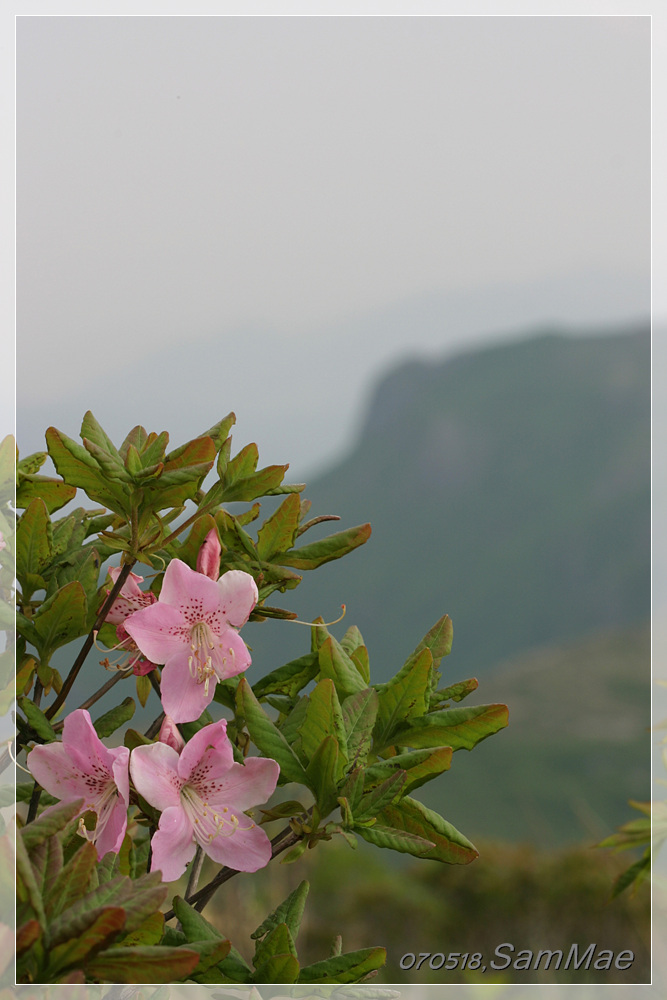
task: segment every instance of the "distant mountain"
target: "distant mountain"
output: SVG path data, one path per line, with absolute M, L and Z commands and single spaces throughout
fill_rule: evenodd
M 383 681 L 398 668 L 420 637 L 444 611 L 454 622 L 455 646 L 447 664 L 450 676 L 486 675 L 496 663 L 538 646 L 571 640 L 597 629 L 646 621 L 650 605 L 650 334 L 647 326 L 608 336 L 572 337 L 550 332 L 468 353 L 437 363 L 409 361 L 388 374 L 369 401 L 366 420 L 354 450 L 340 464 L 309 484 L 306 494 L 313 502 L 312 514 L 337 513 L 345 526 L 369 520 L 374 532 L 366 547 L 307 576 L 300 588 L 282 600 L 303 618 L 321 614 L 331 619 L 342 602 L 348 604 L 347 624 L 357 623 L 369 647 L 373 677 Z M 272 626 L 270 639 L 259 626 L 248 637 L 257 652 L 255 663 L 283 661 L 304 651 L 304 637 L 286 625 L 284 647 Z
M 574 642 L 537 648 L 497 668 L 469 701 L 507 703 L 511 720 L 507 728 L 475 748 L 472 753 L 455 753 L 451 770 L 441 780 L 423 788 L 421 797 L 472 838 L 535 842 L 546 848 L 574 841 L 599 842 L 619 825 L 639 815 L 627 804 L 629 799 L 644 801 L 650 798 L 650 763 L 652 736 L 650 729 L 650 628 L 646 626 L 605 630 Z

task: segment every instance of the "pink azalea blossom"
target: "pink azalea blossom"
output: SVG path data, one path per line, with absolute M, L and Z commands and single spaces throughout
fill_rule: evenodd
M 160 870 L 164 881 L 171 882 L 179 878 L 194 855 L 197 843 L 216 862 L 240 871 L 253 872 L 267 865 L 271 857 L 271 845 L 266 833 L 244 814 L 251 806 L 266 802 L 275 789 L 279 773 L 278 763 L 270 759 L 251 757 L 242 764 L 234 762 L 231 744 L 226 734 L 226 721 L 222 720 L 200 729 L 180 752 L 163 742 L 136 747 L 131 754 L 130 768 L 134 785 L 141 796 L 162 813 L 157 831 L 152 840 L 152 870 Z
M 138 585 L 144 578 L 131 572 L 104 620 L 116 625 L 117 648 L 122 649 L 125 655 L 112 666 L 108 658 L 100 662 L 108 669 L 123 670 L 131 666 L 135 675 L 139 676 L 149 674 L 157 665 L 145 657 L 124 627 L 125 619 L 136 610 L 155 604 L 158 598 L 150 591 L 142 591 Z M 121 567 L 111 567 L 108 572 L 115 585 L 121 571 Z M 107 590 L 107 596 L 111 591 Z
M 197 572 L 204 574 L 216 582 L 219 577 L 221 550 L 221 546 L 217 531 L 214 527 L 208 533 L 199 551 L 197 559 L 196 568 Z
M 143 607 L 150 606 L 158 600 L 151 591 L 142 591 L 138 585 L 143 581 L 143 577 L 131 572 L 128 577 L 107 614 L 106 621 L 116 625 L 122 624 L 129 615 Z M 116 583 L 121 571 L 121 567 L 111 567 L 107 572 L 114 584 Z M 112 592 L 108 589 L 107 596 Z
M 161 726 L 158 737 L 159 741 L 170 746 L 180 754 L 185 745 L 185 741 L 181 735 L 174 720 L 166 714 Z
M 65 718 L 62 741 L 33 747 L 28 756 L 28 766 L 36 781 L 50 794 L 65 802 L 84 799 L 81 814 L 90 810 L 97 814 L 96 830 L 84 834 L 96 844 L 99 859 L 111 851 L 118 853 L 126 830 L 129 799 L 129 785 L 128 770 L 130 751 L 125 747 L 107 749 L 97 735 L 87 711 L 79 708 Z
M 247 648 L 237 631 L 247 620 L 258 599 L 258 591 L 253 577 L 242 571 L 228 571 L 216 582 L 177 559 L 173 559 L 166 570 L 161 593 L 157 603 L 136 611 L 125 620 L 124 626 L 145 656 L 153 662 L 164 664 L 161 682 L 161 697 L 164 710 L 177 723 L 197 720 L 212 700 L 217 682 L 241 673 L 251 664 L 251 658 Z

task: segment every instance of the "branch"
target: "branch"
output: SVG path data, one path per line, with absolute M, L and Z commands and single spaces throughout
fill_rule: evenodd
M 94 642 L 94 635 L 104 622 L 111 607 L 126 581 L 136 560 L 133 560 L 123 566 L 113 587 L 98 614 L 97 618 L 84 643 L 60 691 L 52 705 L 45 712 L 47 719 L 51 719 L 64 702 Z
M 80 705 L 78 709 L 87 709 L 102 697 L 119 681 L 129 676 L 133 673 L 132 667 L 119 671 L 96 692 Z M 56 732 L 60 732 L 63 728 L 64 724 L 64 720 L 55 724 L 53 728 Z

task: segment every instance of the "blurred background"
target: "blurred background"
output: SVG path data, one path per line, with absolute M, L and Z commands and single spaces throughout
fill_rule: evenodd
M 441 613 L 451 614 L 456 636 L 444 679 L 479 678 L 475 701 L 508 703 L 511 725 L 426 788 L 423 798 L 476 843 L 482 855 L 470 868 L 452 869 L 325 843 L 301 864 L 230 882 L 210 911 L 239 949 L 266 911 L 304 876 L 313 887 L 301 950 L 317 959 L 337 932 L 348 949 L 383 943 L 390 949 L 384 982 L 448 981 L 444 972 L 400 972 L 399 959 L 406 951 L 490 951 L 504 940 L 534 950 L 590 943 L 638 955 L 631 972 L 589 973 L 593 982 L 648 982 L 648 891 L 608 901 L 613 875 L 631 861 L 591 847 L 635 815 L 627 802 L 650 797 L 650 20 L 646 17 L 245 18 L 247 17 L 19 17 L 17 33 L 17 439 L 22 456 L 42 449 L 49 424 L 75 437 L 87 408 L 118 441 L 137 422 L 185 441 L 234 409 L 236 450 L 254 439 L 263 464 L 290 462 L 289 479 L 307 482 L 314 513 L 339 514 L 342 527 L 370 520 L 372 539 L 342 562 L 325 566 L 281 601 L 303 617 L 348 615 L 335 632 L 357 623 L 369 647 L 373 681 L 388 680 Z M 308 631 L 277 621 L 244 629 L 258 675 L 307 650 Z M 514 972 L 516 982 L 555 978 Z M 86 683 L 99 687 L 94 659 Z

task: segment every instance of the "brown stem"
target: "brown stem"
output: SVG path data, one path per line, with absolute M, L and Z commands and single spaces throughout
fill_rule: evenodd
M 26 824 L 31 822 L 36 818 L 39 802 L 41 795 L 42 789 L 36 781 L 34 787 L 31 797 L 27 816 L 26 820 Z
M 193 860 L 185 893 L 185 900 L 189 899 L 196 891 L 198 881 L 200 876 L 204 858 L 204 854 L 201 845 L 197 844 L 195 856 Z
M 52 705 L 44 712 L 48 720 L 53 717 L 64 702 L 94 642 L 94 635 L 104 622 L 111 607 L 126 581 L 136 560 L 133 560 L 122 567 L 116 582 L 102 606 L 96 620 L 81 649 L 60 691 Z
M 111 689 L 121 680 L 131 675 L 133 671 L 131 667 L 124 670 L 119 671 L 96 692 L 79 706 L 79 710 L 89 708 Z M 54 731 L 60 732 L 64 725 L 64 720 L 57 723 L 53 726 Z
M 151 739 L 155 737 L 159 732 L 163 721 L 165 717 L 165 713 L 161 712 L 159 716 L 153 721 L 144 734 L 146 738 Z

